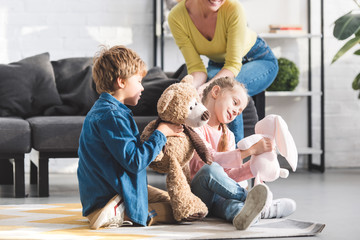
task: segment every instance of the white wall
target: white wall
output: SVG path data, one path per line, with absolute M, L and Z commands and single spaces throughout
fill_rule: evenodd
M 356 56 L 352 54 L 356 49 L 353 49 L 335 63 L 330 65 L 332 59 L 335 54 L 343 45 L 346 41 L 340 42 L 332 37 L 333 23 L 338 17 L 357 7 L 352 0 L 341 1 L 331 0 L 326 0 L 325 11 L 326 15 L 325 22 L 325 58 L 326 62 L 325 75 L 326 82 L 325 101 L 325 117 L 326 125 L 325 129 L 326 141 L 326 159 L 328 167 L 360 167 L 360 99 L 358 99 L 359 91 L 355 91 L 351 89 L 351 84 L 356 75 L 360 72 L 360 56 Z
M 7 63 L 43 52 L 50 52 L 51 61 L 68 57 L 93 56 L 100 44 L 114 45 L 119 44 L 126 45 L 139 53 L 149 67 L 153 67 L 153 13 L 152 0 L 102 0 L 0 0 L 0 63 Z M 325 36 L 325 127 L 326 167 L 360 167 L 360 101 L 357 97 L 358 93 L 351 89 L 351 83 L 356 74 L 360 71 L 360 58 L 349 53 L 333 65 L 330 65 L 331 59 L 344 42 L 340 42 L 332 37 L 333 23 L 338 17 L 356 7 L 352 0 L 325 0 L 325 20 L 324 24 Z M 306 26 L 306 0 L 239 0 L 244 4 L 248 17 L 250 27 L 259 32 L 266 32 L 269 23 L 281 23 L 302 24 Z M 274 111 L 285 111 L 288 124 L 292 126 L 294 138 L 301 146 L 306 138 L 306 124 L 298 119 L 297 114 L 301 114 L 306 107 L 306 101 L 292 102 L 287 99 L 276 100 L 268 99 L 267 113 Z M 269 44 L 273 47 L 276 54 L 288 57 L 295 61 L 300 67 L 302 79 L 307 75 L 306 62 L 306 40 L 268 40 Z M 166 42 L 165 57 L 165 70 L 171 71 L 177 69 L 184 61 L 173 40 L 169 38 Z M 51 160 L 50 165 L 50 172 L 60 168 L 70 172 L 77 165 L 73 161 Z M 284 105 L 284 101 L 291 108 L 292 114 L 282 108 L 271 110 L 280 105 Z M 314 133 L 318 133 L 318 122 L 319 116 L 315 114 L 315 122 Z M 312 0 L 314 11 L 318 8 L 318 0 Z M 299 88 L 306 88 L 306 81 L 301 81 Z M 313 17 L 316 25 L 318 20 L 317 13 Z M 314 48 L 315 60 L 319 57 Z M 320 69 L 315 64 L 315 72 Z
M 119 1 L 115 0 L 15 0 L 0 0 L 0 64 L 18 60 L 22 58 L 43 52 L 50 52 L 51 61 L 68 57 L 93 56 L 98 49 L 99 44 L 113 45 L 123 44 L 137 51 L 147 64 L 152 65 L 152 22 L 153 14 L 152 1 L 146 0 Z

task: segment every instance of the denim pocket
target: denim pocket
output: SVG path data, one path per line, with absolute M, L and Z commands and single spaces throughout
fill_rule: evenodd
M 243 64 L 247 62 L 248 62 L 261 59 L 265 59 L 269 54 L 269 52 L 271 56 L 273 56 L 272 52 L 268 45 L 267 44 L 262 38 L 258 37 L 257 38 L 256 42 L 254 45 L 246 55 L 243 59 Z

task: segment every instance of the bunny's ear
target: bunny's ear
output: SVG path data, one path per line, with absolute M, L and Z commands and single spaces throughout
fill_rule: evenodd
M 281 116 L 276 116 L 275 121 L 276 128 L 275 133 L 275 138 L 276 144 L 281 155 L 286 158 L 292 169 L 294 171 L 296 170 L 298 159 L 298 154 L 296 146 L 292 136 L 289 131 L 286 123 Z

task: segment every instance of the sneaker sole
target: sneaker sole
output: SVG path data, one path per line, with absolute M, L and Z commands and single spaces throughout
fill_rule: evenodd
M 123 199 L 118 195 L 116 195 L 102 208 L 104 209 L 110 207 L 116 211 L 115 209 L 121 204 L 123 203 Z M 103 216 L 106 214 L 104 210 L 103 212 L 102 209 L 100 213 L 93 224 L 90 224 L 90 228 L 93 229 L 97 230 L 98 229 L 101 227 L 102 227 L 102 223 L 101 223 L 106 216 Z
M 233 220 L 233 224 L 237 230 L 245 230 L 249 228 L 257 219 L 261 212 L 264 208 L 266 204 L 268 192 L 268 188 L 264 185 L 259 184 L 254 187 L 249 193 L 247 197 L 244 205 L 240 212 L 235 216 Z

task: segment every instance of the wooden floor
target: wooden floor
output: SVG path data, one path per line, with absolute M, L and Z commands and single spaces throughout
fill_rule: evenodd
M 337 240 L 360 239 L 360 217 L 360 169 L 327 169 L 324 174 L 317 172 L 299 171 L 295 173 L 291 173 L 287 179 L 279 179 L 276 181 L 268 184 L 273 193 L 275 198 L 287 197 L 292 198 L 297 202 L 297 211 L 290 217 L 293 219 L 311 221 L 327 224 L 322 233 L 315 237 L 308 237 L 303 239 L 316 239 Z M 28 185 L 28 176 L 26 176 L 26 192 L 29 196 L 25 198 L 13 198 L 13 186 L 5 185 L 0 186 L 0 205 L 8 204 L 37 203 L 70 203 L 79 202 L 79 197 L 76 174 L 50 174 L 50 197 L 42 198 L 36 197 L 36 186 Z M 162 175 L 156 175 L 149 173 L 149 182 L 155 186 L 162 188 L 165 186 L 165 177 Z M 300 238 L 285 238 L 297 240 Z

